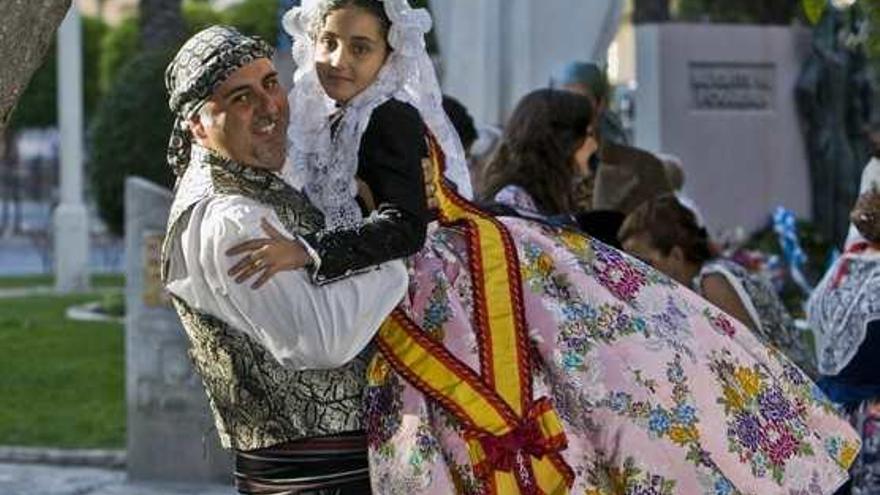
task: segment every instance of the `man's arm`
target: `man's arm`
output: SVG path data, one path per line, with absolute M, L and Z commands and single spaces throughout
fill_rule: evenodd
M 217 317 L 253 338 L 267 349 L 282 364 L 294 369 L 334 368 L 342 365 L 353 358 L 368 344 L 384 319 L 403 297 L 407 284 L 407 274 L 402 261 L 395 261 L 381 265 L 379 269 L 324 286 L 317 286 L 311 283 L 306 273 L 301 270 L 279 272 L 257 291 L 246 284 L 239 284 L 227 273 L 237 260 L 226 255 L 226 251 L 245 240 L 260 236 L 260 219 L 264 217 L 277 229 L 287 235 L 273 211 L 254 202 L 235 197 L 213 199 L 209 204 L 197 206 L 187 228 L 182 235 L 183 258 L 186 264 L 187 278 L 169 283 L 169 290 L 195 309 Z

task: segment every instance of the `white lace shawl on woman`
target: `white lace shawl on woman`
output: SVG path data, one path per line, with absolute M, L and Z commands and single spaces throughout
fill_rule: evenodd
M 835 262 L 812 293 L 807 307 L 810 326 L 815 334 L 816 352 L 819 371 L 824 375 L 834 376 L 841 372 L 852 359 L 865 339 L 869 322 L 880 319 L 880 253 L 869 251 L 862 253 L 845 253 Z

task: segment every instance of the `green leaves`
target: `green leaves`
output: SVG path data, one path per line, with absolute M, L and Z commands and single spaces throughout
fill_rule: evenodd
M 802 0 L 802 6 L 807 19 L 810 23 L 814 25 L 818 22 L 827 6 L 828 0 Z

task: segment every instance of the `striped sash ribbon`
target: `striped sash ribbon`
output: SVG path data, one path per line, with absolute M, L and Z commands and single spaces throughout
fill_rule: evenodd
M 435 140 L 429 139 L 430 156 L 433 162 L 433 182 L 437 194 L 440 224 L 449 226 L 454 225 L 465 230 L 473 285 L 474 313 L 472 317 L 479 347 L 480 369 L 475 371 L 451 354 L 441 343 L 434 340 L 402 311 L 397 308 L 380 328 L 378 340 L 382 355 L 395 370 L 421 391 L 438 402 L 465 426 L 469 453 L 477 474 L 482 478 L 489 493 L 504 495 L 567 494 L 575 477 L 560 454 L 567 445 L 562 423 L 548 399 L 532 397 L 531 369 L 517 253 L 509 232 L 496 220 L 456 194 L 443 179 L 443 154 Z

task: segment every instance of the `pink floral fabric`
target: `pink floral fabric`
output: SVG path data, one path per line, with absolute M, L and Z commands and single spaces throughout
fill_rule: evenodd
M 534 397 L 549 397 L 565 423 L 568 447 L 562 454 L 577 474 L 572 493 L 589 495 L 632 494 L 792 495 L 830 494 L 847 479 L 846 470 L 859 451 L 858 435 L 837 415 L 816 386 L 782 354 L 762 345 L 745 327 L 649 266 L 587 237 L 521 220 L 504 218 L 519 255 L 527 322 L 534 352 Z M 460 424 L 394 372 L 380 356 L 371 364 L 366 402 L 372 481 L 376 494 L 480 494 L 483 487 L 471 468 Z M 444 343 L 456 356 L 478 370 L 477 346 L 471 324 L 471 282 L 461 233 L 455 229 L 434 227 L 422 252 L 410 260 L 411 286 L 403 308 L 434 338 Z

